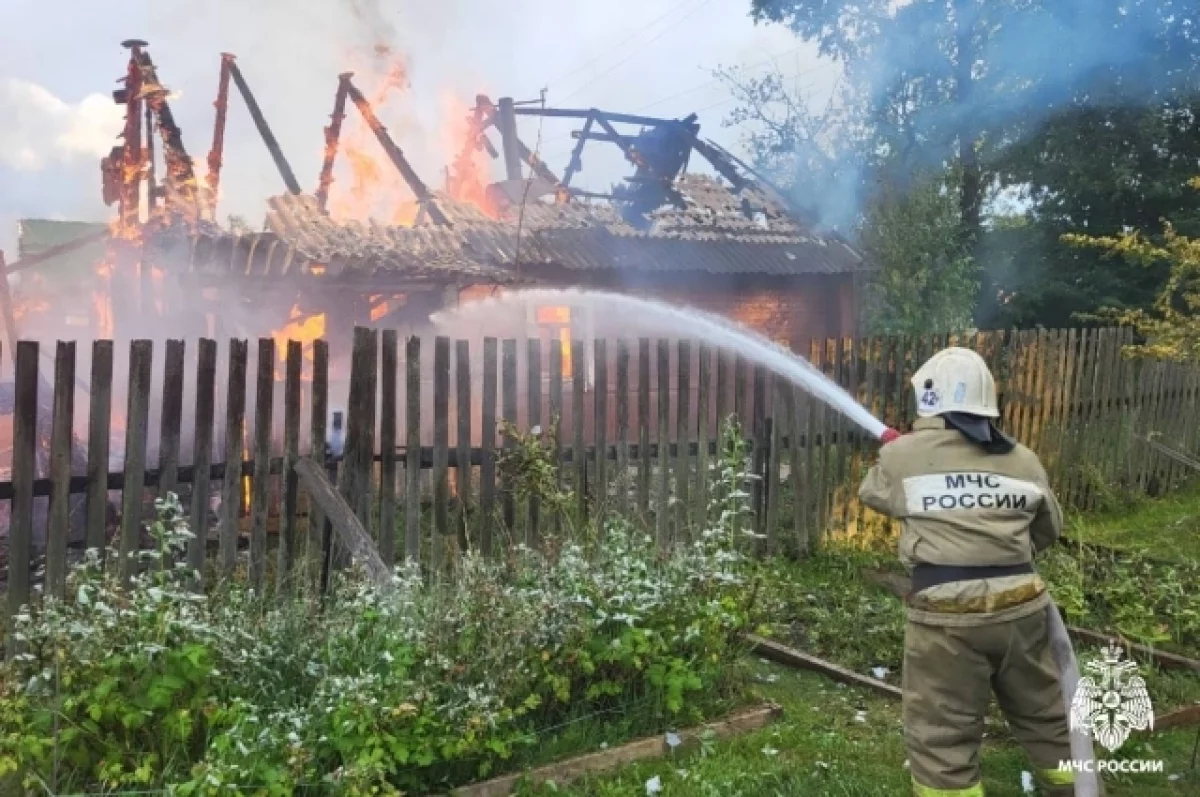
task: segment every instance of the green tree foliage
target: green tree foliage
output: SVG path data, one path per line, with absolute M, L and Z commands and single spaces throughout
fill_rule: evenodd
M 870 206 L 859 236 L 859 245 L 864 255 L 874 266 L 866 297 L 868 330 L 875 334 L 919 334 L 935 330 L 961 329 L 970 325 L 977 286 L 976 267 L 957 230 L 958 193 L 952 180 L 929 180 L 904 194 L 883 192 Z
M 1003 184 L 1020 191 L 1024 209 L 993 225 L 980 254 L 990 289 L 984 291 L 979 314 L 988 327 L 1027 326 L 1037 323 L 1056 328 L 1078 323 L 1078 315 L 1106 307 L 1123 310 L 1151 307 L 1168 272 L 1165 260 L 1143 266 L 1128 259 L 1107 257 L 1101 249 L 1068 245 L 1062 236 L 1071 233 L 1113 237 L 1132 229 L 1159 231 L 1166 220 L 1185 236 L 1200 236 L 1200 195 L 1186 187 L 1200 157 L 1200 102 L 1167 101 L 1154 108 L 1084 108 L 1064 113 L 1047 122 L 1036 134 L 1010 148 L 996 168 Z M 1149 240 L 1163 242 L 1156 231 Z
M 1149 306 L 1163 275 L 1062 243 L 1064 232 L 1115 235 L 1130 227 L 1148 228 L 1164 217 L 1185 230 L 1185 217 L 1195 215 L 1195 198 L 1181 196 L 1184 164 L 1195 164 L 1196 116 L 1188 100 L 1200 71 L 1200 6 L 1181 0 L 920 0 L 901 4 L 885 0 L 751 0 L 751 15 L 759 20 L 783 24 L 845 66 L 844 119 L 853 117 L 853 154 L 860 177 L 841 181 L 861 191 L 856 203 L 836 194 L 838 205 L 867 208 L 883 182 L 892 196 L 918 190 L 950 169 L 957 170 L 958 229 L 967 252 L 985 266 L 976 321 L 981 325 L 1069 323 L 1074 314 L 1109 304 L 1122 307 Z M 1010 193 L 1021 197 L 1016 207 L 997 218 L 995 199 Z
M 1168 224 L 1159 243 L 1151 242 L 1135 231 L 1114 237 L 1065 236 L 1065 244 L 1079 248 L 1096 250 L 1110 257 L 1114 256 L 1141 268 L 1166 267 L 1167 274 L 1150 309 L 1134 308 L 1130 309 L 1104 308 L 1096 315 L 1101 319 L 1135 327 L 1144 341 L 1129 348 L 1128 353 L 1142 356 L 1180 361 L 1200 361 L 1200 241 L 1181 234 Z M 1200 177 L 1191 182 L 1192 188 L 1200 188 Z

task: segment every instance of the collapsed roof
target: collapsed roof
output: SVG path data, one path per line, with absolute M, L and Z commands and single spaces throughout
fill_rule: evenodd
M 331 125 L 326 128 L 325 160 L 315 193 L 303 192 L 231 55 L 223 56 L 216 126 L 206 190 L 199 190 L 176 127 L 163 152 L 189 169 L 167 169 L 158 191 L 150 193 L 171 205 L 171 183 L 180 182 L 192 202 L 204 205 L 201 219 L 189 210 L 159 213 L 164 224 L 150 226 L 146 244 L 169 266 L 261 277 L 293 275 L 348 279 L 388 276 L 421 280 L 511 282 L 528 278 L 524 267 L 537 266 L 573 271 L 692 272 L 786 276 L 851 273 L 864 267 L 863 259 L 844 240 L 805 221 L 784 196 L 747 165 L 712 142 L 700 139 L 697 118 L 661 119 L 591 110 L 553 109 L 543 105 L 477 96 L 464 153 L 483 151 L 504 162 L 506 179 L 487 186 L 489 212 L 454 198 L 449 172 L 446 191 L 432 190 L 422 181 L 347 73 L 340 76 Z M 420 211 L 413 226 L 335 221 L 325 210 L 347 101 L 354 104 L 417 201 Z M 213 224 L 230 76 L 243 96 L 289 191 L 268 201 L 267 232 L 229 232 Z M 141 41 L 132 40 L 128 83 L 141 89 L 115 92 L 113 98 L 129 107 L 126 149 L 116 148 L 110 156 L 105 198 L 134 202 L 138 192 L 109 183 L 117 178 L 141 179 L 137 169 L 117 170 L 111 164 L 139 162 L 151 148 L 129 151 L 142 98 L 152 110 L 170 115 L 164 92 Z M 567 169 L 559 176 L 517 137 L 516 118 L 522 114 L 577 119 L 583 122 Z M 581 154 L 588 141 L 617 145 L 636 171 L 607 195 L 584 191 L 569 184 L 581 167 Z M 721 178 L 686 173 L 693 152 L 707 160 Z M 491 127 L 501 134 L 501 148 L 495 148 L 486 135 Z M 621 133 L 616 125 L 637 125 L 638 133 Z

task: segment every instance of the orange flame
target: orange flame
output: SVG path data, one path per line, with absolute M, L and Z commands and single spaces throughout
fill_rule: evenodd
M 277 360 L 275 378 L 280 381 L 286 379 L 286 370 L 280 366 L 286 365 L 287 345 L 289 341 L 299 341 L 302 345 L 303 359 L 311 364 L 313 359 L 314 343 L 326 334 L 326 317 L 325 313 L 305 314 L 298 304 L 294 304 L 289 314 L 289 322 L 271 334 L 275 342 Z M 307 373 L 301 377 L 306 381 L 311 381 L 311 369 L 307 369 Z

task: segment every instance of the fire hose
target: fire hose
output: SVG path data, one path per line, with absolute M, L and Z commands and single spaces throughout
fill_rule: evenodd
M 1057 605 L 1052 600 L 1046 609 L 1050 644 L 1062 687 L 1064 708 L 1067 716 L 1071 715 L 1071 707 L 1080 677 L 1077 660 L 1068 634 Z M 1076 797 L 1100 797 L 1100 789 L 1094 765 L 1094 749 L 1091 737 L 1087 731 L 1071 728 L 1069 737 L 1071 758 L 1076 768 L 1074 791 Z M 885 428 L 879 438 L 882 445 L 886 445 L 902 436 L 896 429 Z

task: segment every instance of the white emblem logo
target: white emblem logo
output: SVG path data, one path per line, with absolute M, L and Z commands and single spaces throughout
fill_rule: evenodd
M 1137 672 L 1136 662 L 1122 659 L 1122 649 L 1114 644 L 1105 647 L 1102 661 L 1090 661 L 1085 668 L 1098 676 L 1096 681 L 1090 675 L 1080 678 L 1071 706 L 1070 723 L 1072 730 L 1091 732 L 1094 739 L 1112 753 L 1126 742 L 1132 730 L 1152 730 L 1154 719 L 1153 709 L 1144 679 Z
M 941 403 L 941 398 L 939 393 L 933 389 L 927 389 L 921 394 L 920 402 L 922 409 L 931 410 L 935 410 L 939 408 Z

